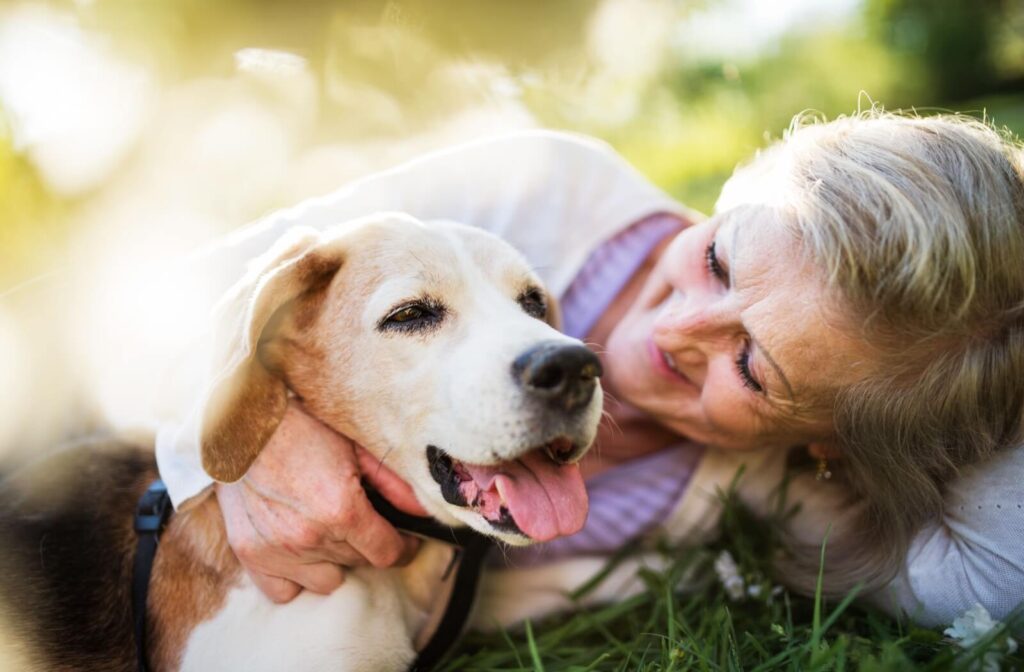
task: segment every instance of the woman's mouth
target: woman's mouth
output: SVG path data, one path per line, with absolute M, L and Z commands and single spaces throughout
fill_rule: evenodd
M 648 339 L 647 343 L 648 347 L 648 351 L 653 368 L 664 377 L 678 383 L 683 383 L 691 387 L 696 388 L 695 384 L 677 368 L 675 361 L 669 354 L 661 350 L 657 347 L 652 339 Z

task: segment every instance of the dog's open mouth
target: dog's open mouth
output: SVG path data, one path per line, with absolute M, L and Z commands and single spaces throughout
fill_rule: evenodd
M 431 475 L 440 486 L 444 499 L 452 505 L 472 508 L 498 530 L 518 533 L 535 541 L 544 541 L 577 532 L 584 526 L 588 508 L 587 494 L 578 464 L 565 464 L 564 458 L 577 452 L 570 440 L 560 438 L 528 452 L 515 460 L 484 466 L 457 461 L 439 448 L 428 445 L 427 454 Z

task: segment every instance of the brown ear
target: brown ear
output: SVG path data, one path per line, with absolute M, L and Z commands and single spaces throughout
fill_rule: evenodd
M 222 482 L 235 482 L 244 475 L 279 425 L 288 404 L 288 391 L 284 382 L 261 362 L 259 349 L 283 307 L 307 292 L 325 288 L 342 264 L 340 251 L 320 246 L 322 239 L 316 231 L 304 228 L 290 230 L 271 250 L 254 261 L 245 277 L 231 289 L 216 309 L 215 354 L 212 381 L 204 401 L 200 433 L 202 466 L 212 478 Z

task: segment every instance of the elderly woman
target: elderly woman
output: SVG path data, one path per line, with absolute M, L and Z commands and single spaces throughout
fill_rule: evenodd
M 433 154 L 353 184 L 332 195 L 271 216 L 212 250 L 200 261 L 227 281 L 293 223 L 322 227 L 376 210 L 403 210 L 423 219 L 454 219 L 488 229 L 518 246 L 561 300 L 565 331 L 595 347 L 604 363 L 608 418 L 584 464 L 592 511 L 584 530 L 511 561 L 566 567 L 652 533 L 695 544 L 715 528 L 718 497 L 746 464 L 736 490 L 756 511 L 769 512 L 788 472 L 787 501 L 801 505 L 785 526 L 786 551 L 777 562 L 778 578 L 799 590 L 812 591 L 823 537 L 830 526 L 824 581 L 831 594 L 865 583 L 874 602 L 928 624 L 945 623 L 977 601 L 1002 617 L 1024 600 L 1024 450 L 1020 449 L 1024 396 L 1024 160 L 1020 149 L 983 123 L 952 117 L 904 117 L 874 112 L 826 123 L 800 124 L 729 179 L 712 218 L 702 220 L 655 189 L 605 146 L 576 136 L 532 131 Z M 398 563 L 416 543 L 401 536 L 371 509 L 359 484 L 362 472 L 399 506 L 416 510 L 408 490 L 384 469 L 361 469 L 359 448 L 317 423 L 295 402 L 261 457 L 239 483 L 216 485 L 233 547 L 258 585 L 275 601 L 288 601 L 302 588 L 327 593 L 343 581 L 342 565 Z M 209 491 L 211 480 L 199 469 L 194 434 L 185 426 L 167 425 L 158 438 L 158 460 L 174 501 L 179 507 Z

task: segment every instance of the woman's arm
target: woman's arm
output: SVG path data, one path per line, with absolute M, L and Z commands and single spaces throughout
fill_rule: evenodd
M 982 604 L 996 619 L 1003 619 L 1024 601 L 1024 447 L 1017 447 L 967 471 L 951 485 L 946 497 L 947 507 L 943 520 L 922 530 L 913 541 L 903 572 L 885 589 L 872 597 L 872 601 L 890 612 L 902 612 L 918 623 L 929 626 L 947 625 L 975 604 Z

